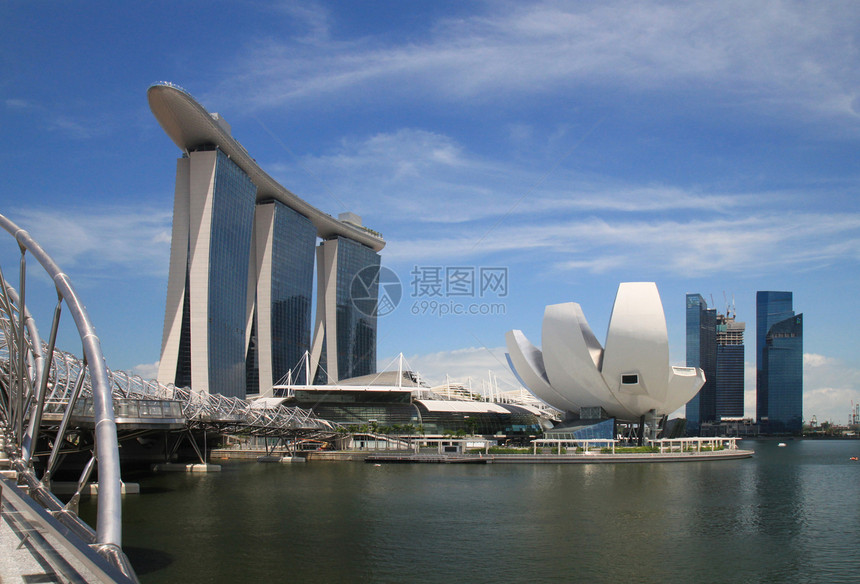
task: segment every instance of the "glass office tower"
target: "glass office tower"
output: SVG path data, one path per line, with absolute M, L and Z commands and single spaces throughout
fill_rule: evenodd
M 717 338 L 715 407 L 716 421 L 722 420 L 726 418 L 742 418 L 744 413 L 744 360 L 745 354 L 744 339 L 745 323 L 735 321 L 733 314 L 723 315 L 718 313 L 716 330 Z
M 704 298 L 699 294 L 686 294 L 686 366 L 691 367 L 700 367 L 705 373 L 705 383 L 695 397 L 688 402 L 686 408 L 687 432 L 691 434 L 699 434 L 701 423 L 712 421 L 716 418 L 716 372 L 717 356 L 716 333 L 716 309 L 708 309 Z
M 310 350 L 311 314 L 316 236 L 316 229 L 307 218 L 285 205 L 275 202 L 276 209 L 272 269 L 272 296 L 271 309 L 273 382 L 286 376 L 290 369 L 294 370 L 293 379 L 295 383 L 305 383 L 303 366 L 296 370 L 306 352 Z
M 803 357 L 803 315 L 795 315 L 792 305 L 792 292 L 758 291 L 757 296 L 757 321 L 756 325 L 757 339 L 757 420 L 763 433 L 800 433 L 802 429 Z

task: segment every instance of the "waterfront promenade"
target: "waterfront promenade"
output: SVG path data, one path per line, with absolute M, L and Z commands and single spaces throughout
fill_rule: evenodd
M 596 439 L 589 440 L 551 439 L 536 440 L 531 449 L 506 449 L 521 451 L 500 453 L 490 446 L 490 441 L 473 438 L 460 439 L 431 439 L 432 447 L 419 447 L 417 443 L 406 449 L 381 450 L 377 449 L 358 450 L 289 452 L 285 450 L 271 450 L 234 448 L 213 450 L 210 456 L 214 459 L 257 460 L 261 462 L 299 462 L 310 461 L 394 463 L 453 464 L 590 464 L 680 462 L 694 462 L 748 458 L 755 452 L 737 447 L 737 438 L 690 438 L 658 440 L 652 443 L 654 451 L 638 451 L 634 448 L 617 447 L 618 440 Z M 480 449 L 473 446 L 482 442 Z M 398 445 L 403 441 L 395 440 Z

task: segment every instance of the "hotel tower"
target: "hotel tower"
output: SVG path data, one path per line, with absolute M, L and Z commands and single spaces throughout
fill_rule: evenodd
M 149 105 L 157 120 L 182 153 L 177 164 L 168 288 L 158 380 L 199 391 L 243 398 L 249 394 L 270 395 L 274 384 L 292 374 L 292 383 L 330 382 L 376 372 L 376 314 L 358 309 L 350 294 L 351 283 L 359 272 L 372 284 L 380 264 L 379 252 L 386 244 L 379 234 L 364 227 L 359 216 L 346 212 L 336 219 L 303 201 L 265 173 L 231 134 L 231 128 L 219 114 L 210 113 L 183 89 L 163 82 L 148 89 Z M 318 284 L 314 339 L 311 334 L 315 258 Z M 306 379 L 305 353 L 309 353 L 310 380 Z

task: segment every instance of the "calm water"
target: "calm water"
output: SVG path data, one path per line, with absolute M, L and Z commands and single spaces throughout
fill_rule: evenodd
M 860 463 L 848 459 L 860 454 L 860 441 L 790 441 L 785 449 L 770 441 L 745 441 L 743 446 L 757 451 L 752 459 L 716 462 L 600 465 L 381 465 L 321 462 L 297 465 L 226 462 L 222 472 L 205 475 L 173 474 L 139 477 L 143 494 L 124 498 L 124 546 L 144 584 L 232 582 L 568 582 L 860 582 Z

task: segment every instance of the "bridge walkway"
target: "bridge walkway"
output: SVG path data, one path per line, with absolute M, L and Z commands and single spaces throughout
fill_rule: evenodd
M 81 521 L 67 515 L 66 526 L 55 517 L 63 512 L 58 509 L 47 509 L 30 496 L 28 486 L 17 484 L 18 475 L 5 451 L 5 438 L 0 433 L 0 583 L 63 582 L 134 584 L 135 580 L 122 573 L 92 549 L 91 544 L 95 539 L 95 533 Z

